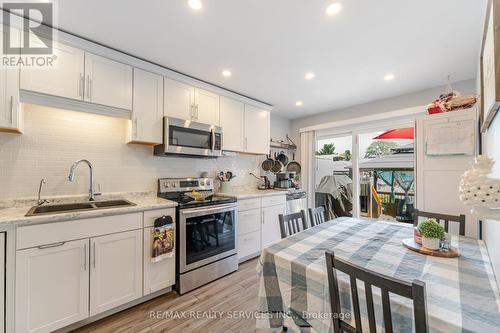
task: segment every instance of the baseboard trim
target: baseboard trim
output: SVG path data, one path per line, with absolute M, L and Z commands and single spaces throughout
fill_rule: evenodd
M 130 302 L 115 308 L 83 320 L 65 327 L 58 330 L 54 331 L 54 333 L 64 333 L 72 331 L 92 323 L 122 311 L 138 305 L 145 302 L 173 291 L 172 290 L 172 287 L 168 287 Z

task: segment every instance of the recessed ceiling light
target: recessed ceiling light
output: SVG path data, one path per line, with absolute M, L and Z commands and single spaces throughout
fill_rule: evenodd
M 226 77 L 231 77 L 232 74 L 231 71 L 227 70 L 223 70 L 222 73 L 223 76 Z
M 201 1 L 202 0 L 188 0 L 188 5 L 194 10 L 199 10 L 201 9 L 203 5 Z
M 392 81 L 395 77 L 395 75 L 391 73 L 389 73 L 385 75 L 384 78 L 385 81 Z
M 314 78 L 315 76 L 316 75 L 312 72 L 307 72 L 304 77 L 306 80 L 310 80 Z
M 302 101 L 298 101 L 294 104 L 298 107 L 299 107 L 303 106 L 303 102 Z
M 337 14 L 341 11 L 342 7 L 342 4 L 338 2 L 334 2 L 327 6 L 326 13 L 327 15 L 332 16 Z

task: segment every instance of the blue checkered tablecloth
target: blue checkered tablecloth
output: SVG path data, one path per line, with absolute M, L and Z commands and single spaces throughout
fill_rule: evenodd
M 483 241 L 465 237 L 452 236 L 452 246 L 457 247 L 461 254 L 458 258 L 445 258 L 428 256 L 411 251 L 402 245 L 401 240 L 414 236 L 412 226 L 398 223 L 363 220 L 351 218 L 339 218 L 304 231 L 273 244 L 262 251 L 257 269 L 260 276 L 257 328 L 273 328 L 282 326 L 285 318 L 292 317 L 297 324 L 303 319 L 310 325 L 313 332 L 332 332 L 327 275 L 324 254 L 326 250 L 334 251 L 335 255 L 361 266 L 380 273 L 408 281 L 419 279 L 426 283 L 427 306 L 430 332 L 500 332 L 500 299 L 487 249 Z M 413 311 L 411 301 L 391 294 L 394 332 L 413 332 Z M 344 313 L 350 313 L 351 305 L 348 278 L 340 273 L 341 305 Z M 379 330 L 384 331 L 380 295 L 374 290 L 375 309 Z M 363 284 L 358 282 L 363 325 L 367 330 L 366 308 L 363 297 Z

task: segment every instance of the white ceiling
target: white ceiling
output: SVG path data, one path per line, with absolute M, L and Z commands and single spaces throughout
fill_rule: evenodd
M 203 0 L 203 9 L 195 13 L 184 0 L 150 0 L 146 1 L 114 0 L 60 0 L 58 4 L 58 26 L 64 30 L 257 99 L 275 105 L 275 113 L 288 118 L 300 117 L 444 84 L 449 73 L 454 82 L 475 77 L 480 42 L 485 0 L 378 0 L 341 0 L 344 9 L 335 17 L 325 16 L 326 0 Z M 311 81 L 304 80 L 305 71 L 313 71 L 317 76 Z M 389 83 L 382 80 L 386 73 L 394 73 L 396 78 Z M 232 77 L 224 78 L 221 74 L 222 69 L 231 69 Z M 294 103 L 298 100 L 304 101 L 303 107 L 297 108 Z

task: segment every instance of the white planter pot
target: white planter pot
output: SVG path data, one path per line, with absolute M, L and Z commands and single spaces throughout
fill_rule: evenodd
M 422 245 L 426 248 L 430 249 L 431 250 L 438 250 L 439 248 L 440 243 L 440 239 L 436 238 L 430 238 L 422 237 Z

